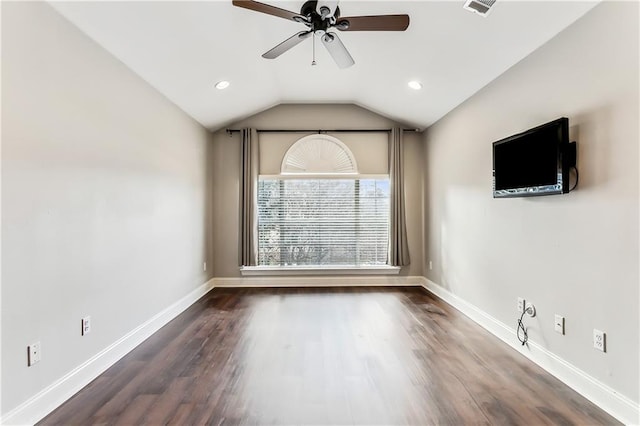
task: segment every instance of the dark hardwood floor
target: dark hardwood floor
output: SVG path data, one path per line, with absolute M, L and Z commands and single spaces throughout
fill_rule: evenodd
M 355 288 L 283 289 L 214 289 L 43 420 L 40 424 L 128 424 L 299 425 L 303 424 L 522 425 L 618 424 L 617 421 L 442 301 L 420 288 Z

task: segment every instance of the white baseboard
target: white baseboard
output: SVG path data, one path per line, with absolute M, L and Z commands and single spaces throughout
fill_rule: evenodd
M 532 341 L 528 341 L 528 348 L 521 345 L 517 340 L 515 330 L 495 318 L 428 279 L 422 278 L 422 286 L 429 291 L 460 311 L 475 322 L 522 354 L 586 398 L 620 421 L 628 425 L 640 425 L 640 408 L 639 404 L 626 397 L 538 344 Z
M 33 424 L 42 419 L 141 343 L 215 287 L 342 287 L 365 286 L 421 286 L 442 299 L 525 356 L 623 423 L 631 425 L 640 424 L 640 408 L 638 404 L 626 397 L 534 342 L 530 342 L 528 349 L 516 343 L 515 331 L 505 324 L 472 305 L 440 286 L 422 277 L 378 276 L 369 277 L 359 276 L 338 277 L 330 276 L 327 277 L 265 277 L 215 278 L 210 280 L 150 319 L 7 414 L 0 419 L 1 425 Z
M 422 286 L 424 278 L 420 276 L 355 276 L 286 276 L 280 277 L 266 276 L 260 277 L 254 276 L 250 276 L 238 278 L 214 278 L 213 283 L 214 287 L 345 287 L 368 286 Z
M 16 425 L 33 424 L 39 421 L 84 387 L 149 337 L 189 307 L 213 288 L 213 280 L 209 280 L 173 304 L 127 334 L 32 397 L 8 413 L 0 419 L 0 425 Z

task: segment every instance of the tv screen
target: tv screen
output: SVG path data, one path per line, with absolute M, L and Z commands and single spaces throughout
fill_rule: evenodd
M 567 118 L 561 118 L 548 123 L 498 141 L 493 143 L 493 198 L 531 196 L 557 194 L 568 192 L 568 170 L 576 163 L 570 164 L 568 152 L 569 142 Z

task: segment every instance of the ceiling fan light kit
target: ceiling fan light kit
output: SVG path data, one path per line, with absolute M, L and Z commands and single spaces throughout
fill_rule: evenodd
M 338 36 L 336 32 L 330 30 L 335 29 L 342 31 L 403 31 L 407 29 L 410 20 L 408 15 L 388 15 L 340 17 L 340 9 L 337 0 L 308 0 L 302 5 L 300 14 L 263 3 L 251 0 L 233 0 L 231 4 L 235 6 L 279 17 L 301 23 L 307 27 L 307 31 L 300 31 L 263 54 L 262 57 L 269 59 L 274 59 L 286 52 L 310 36 L 318 36 L 325 47 L 339 68 L 348 68 L 356 63 Z M 315 65 L 315 51 L 312 64 Z

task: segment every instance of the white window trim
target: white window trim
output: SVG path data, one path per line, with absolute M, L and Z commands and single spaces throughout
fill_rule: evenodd
M 329 275 L 398 275 L 402 267 L 384 265 L 378 266 L 320 266 L 316 267 L 312 266 L 246 266 L 240 267 L 240 272 L 242 276 L 301 276 L 318 275 L 322 276 Z

